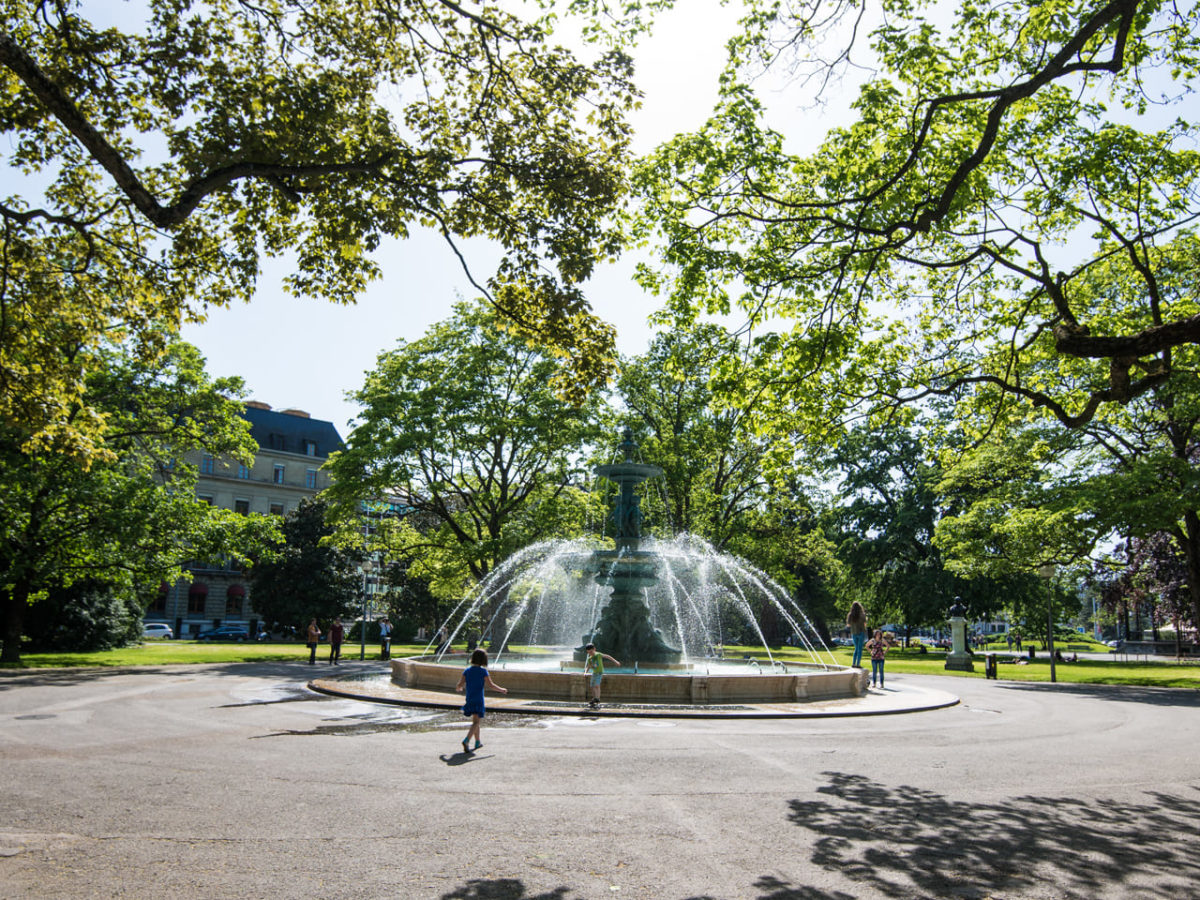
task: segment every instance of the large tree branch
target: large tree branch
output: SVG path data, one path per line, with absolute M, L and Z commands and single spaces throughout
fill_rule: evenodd
M 1061 324 L 1054 326 L 1056 349 L 1063 354 L 1083 358 L 1136 358 L 1158 354 L 1177 346 L 1200 343 L 1200 314 L 1147 328 L 1135 334 L 1126 336 L 1094 336 L 1084 331 Z
M 0 32 L 0 63 L 13 72 L 51 115 L 76 138 L 146 218 L 158 227 L 171 228 L 182 224 L 208 195 L 241 179 L 258 177 L 280 187 L 282 179 L 330 176 L 379 172 L 395 156 L 394 150 L 378 154 L 372 159 L 346 163 L 294 165 L 241 161 L 211 170 L 188 183 L 172 203 L 165 205 L 147 188 L 120 152 L 94 127 L 54 80 L 50 78 L 8 32 Z

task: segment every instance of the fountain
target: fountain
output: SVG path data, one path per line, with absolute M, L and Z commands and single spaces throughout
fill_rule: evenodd
M 773 703 L 860 696 L 866 693 L 866 672 L 836 664 L 803 612 L 781 586 L 743 560 L 720 552 L 695 536 L 681 535 L 670 541 L 643 541 L 640 503 L 634 488 L 663 470 L 636 460 L 637 445 L 627 429 L 619 446 L 623 460 L 595 470 L 618 487 L 612 514 L 614 546 L 598 546 L 599 541 L 550 541 L 528 547 L 506 560 L 452 613 L 446 627 L 452 641 L 461 640 L 469 627 L 478 628 L 489 639 L 490 667 L 512 695 L 583 703 L 587 684 L 580 674 L 583 654 L 578 637 L 622 661 L 620 668 L 607 667 L 603 693 L 607 702 L 703 705 L 726 703 Z M 461 656 L 432 654 L 432 644 L 422 657 L 392 660 L 392 681 L 403 687 L 452 692 L 463 663 Z M 754 613 L 756 603 L 784 624 L 806 656 L 802 661 L 774 659 Z M 723 647 L 729 637 L 736 643 L 749 636 L 761 646 L 765 659 L 724 660 Z M 530 652 L 517 658 L 505 651 L 510 643 L 528 646 Z M 479 622 L 482 611 L 491 610 L 491 616 Z
M 651 477 L 661 476 L 663 470 L 656 466 L 636 462 L 634 458 L 637 448 L 630 430 L 625 429 L 620 447 L 624 455 L 623 463 L 598 466 L 595 473 L 619 486 L 612 516 L 615 527 L 615 550 L 595 550 L 585 562 L 583 568 L 598 584 L 614 588 L 597 625 L 584 640 L 594 643 L 599 651 L 612 655 L 628 665 L 674 663 L 680 660 L 682 651 L 668 644 L 659 629 L 654 628 L 644 596 L 644 588 L 657 584 L 659 557 L 655 553 L 640 549 L 642 515 L 638 496 L 634 492 L 634 487 Z M 575 658 L 580 662 L 583 658 L 583 649 L 577 648 Z

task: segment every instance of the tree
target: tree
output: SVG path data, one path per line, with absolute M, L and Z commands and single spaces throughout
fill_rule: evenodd
M 250 458 L 252 444 L 239 402 L 226 396 L 241 388 L 236 379 L 209 380 L 198 352 L 187 344 L 167 342 L 166 354 L 149 365 L 120 345 L 107 347 L 94 370 L 88 371 L 81 398 L 67 416 L 100 415 L 96 452 L 87 461 L 68 454 L 27 451 L 30 431 L 11 424 L 0 426 L 0 567 L 0 601 L 3 611 L 3 650 L 0 661 L 18 663 L 29 604 L 48 597 L 55 603 L 83 600 L 101 593 L 126 600 L 145 595 L 148 586 L 179 577 L 185 560 L 225 555 L 242 558 L 269 529 L 269 523 L 211 507 L 195 498 L 196 470 L 184 460 L 192 450 Z
M 123 585 L 86 579 L 66 587 L 52 587 L 28 609 L 24 630 L 34 651 L 101 651 L 127 645 L 141 638 L 144 603 L 136 592 L 125 589 Z
M 596 437 L 598 401 L 594 396 L 579 407 L 563 401 L 551 387 L 563 364 L 503 330 L 499 321 L 482 307 L 459 304 L 451 318 L 432 327 L 422 338 L 382 354 L 356 398 L 363 411 L 344 451 L 331 459 L 333 482 L 330 492 L 340 520 L 354 525 L 364 500 L 396 497 L 415 513 L 380 531 L 380 551 L 420 559 L 419 575 L 430 577 L 438 596 L 458 597 L 471 581 L 482 579 L 516 549 L 536 541 L 582 530 L 587 499 L 574 484 L 580 452 Z
M 388 589 L 384 598 L 389 614 L 395 624 L 397 640 L 410 639 L 422 625 L 431 629 L 435 624 L 444 621 L 451 610 L 432 593 L 429 579 L 413 574 L 414 562 L 410 559 L 397 559 L 389 563 L 385 569 L 384 574 Z
M 1124 619 L 1123 635 L 1132 635 L 1128 620 L 1129 608 L 1134 607 L 1138 612 L 1138 621 L 1143 608 L 1147 610 L 1157 641 L 1159 625 L 1172 624 L 1175 635 L 1177 655 L 1181 652 L 1182 626 L 1192 612 L 1187 560 L 1172 536 L 1158 532 L 1145 538 L 1133 537 L 1117 546 L 1113 555 L 1099 562 L 1093 571 L 1099 582 L 1101 600 L 1110 612 L 1121 612 Z
M 763 472 L 765 445 L 754 433 L 751 408 L 720 405 L 729 385 L 741 379 L 737 339 L 713 324 L 658 334 L 646 354 L 623 362 L 616 388 L 635 432 L 641 435 L 643 456 L 664 469 L 664 474 L 647 493 L 647 510 L 652 513 L 656 500 L 665 506 L 665 521 L 673 531 L 696 533 L 721 549 L 739 529 L 739 521 L 762 501 L 768 488 Z
M 803 65 L 833 33 L 826 19 L 861 16 L 859 3 L 751 3 L 743 32 L 734 38 L 719 108 L 700 130 L 667 143 L 648 159 L 635 180 L 648 202 L 643 228 L 660 233 L 667 267 L 648 283 L 670 293 L 670 310 L 685 323 L 703 310 L 726 311 L 739 304 L 758 334 L 773 326 L 773 347 L 743 392 L 771 399 L 776 430 L 821 437 L 826 422 L 931 395 L 980 390 L 994 406 L 1021 404 L 1075 429 L 1089 422 L 1100 408 L 1145 395 L 1191 369 L 1191 349 L 1200 338 L 1195 221 L 1200 212 L 1200 160 L 1194 148 L 1198 124 L 1187 105 L 1200 61 L 1200 9 L 1150 0 L 972 2 L 925 17 L 923 4 L 885 0 L 870 39 L 878 71 L 858 91 L 853 125 L 833 130 L 818 150 L 805 158 L 789 152 L 783 135 L 770 129 L 749 77 L 754 63 Z M 813 71 L 820 83 L 836 70 Z
M 794 471 L 776 476 L 762 503 L 745 515 L 729 542 L 727 549 L 762 569 L 789 591 L 823 640 L 828 644 L 839 620 L 837 586 L 843 575 L 843 563 L 837 558 L 837 546 L 832 540 L 827 501 Z M 772 604 L 763 604 L 756 612 L 764 634 L 770 642 L 789 638 L 790 626 L 779 618 Z
M 147 358 L 160 349 L 154 334 L 213 306 L 252 298 L 263 257 L 292 254 L 296 263 L 285 285 L 296 294 L 350 303 L 379 269 L 371 254 L 384 238 L 404 238 L 415 227 L 432 227 L 452 243 L 480 235 L 497 241 L 504 257 L 490 279 L 476 283 L 515 328 L 564 353 L 561 389 L 578 395 L 603 378 L 611 364 L 612 329 L 594 318 L 579 288 L 597 261 L 618 251 L 619 234 L 604 221 L 623 193 L 628 134 L 623 115 L 635 101 L 628 57 L 614 49 L 587 65 L 549 41 L 550 16 L 526 23 L 494 6 L 448 0 L 269 2 L 147 0 L 113 23 L 103 8 L 89 16 L 81 2 L 29 3 L 5 0 L 0 28 L 0 132 L 6 135 L 5 163 L 24 193 L 0 199 L 0 422 L 28 426 L 27 449 L 49 447 L 88 456 L 103 428 L 96 415 L 79 416 L 81 356 L 96 350 L 115 323 L 146 343 Z
M 910 627 L 942 624 L 955 597 L 963 599 L 971 615 L 981 619 L 1001 607 L 1006 581 L 992 573 L 966 577 L 952 573 L 933 539 L 947 501 L 937 490 L 942 474 L 936 460 L 936 430 L 928 423 L 893 423 L 874 428 L 857 428 L 837 443 L 825 461 L 831 472 L 841 476 L 836 490 L 840 500 L 834 511 L 844 576 L 839 585 L 844 607 L 855 598 L 864 604 L 876 624 L 895 620 Z
M 336 529 L 327 519 L 328 506 L 323 499 L 306 499 L 283 520 L 280 539 L 268 554 L 253 563 L 250 572 L 251 599 L 254 607 L 266 621 L 303 628 L 312 617 L 327 622 L 336 617 L 353 613 L 362 597 L 363 584 L 359 569 L 364 557 L 356 549 L 339 546 L 334 540 Z

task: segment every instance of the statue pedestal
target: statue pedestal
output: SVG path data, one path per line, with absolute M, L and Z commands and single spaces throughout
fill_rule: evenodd
M 944 668 L 948 670 L 970 672 L 974 671 L 973 660 L 966 647 L 966 619 L 960 616 L 950 617 L 952 648 L 947 657 Z

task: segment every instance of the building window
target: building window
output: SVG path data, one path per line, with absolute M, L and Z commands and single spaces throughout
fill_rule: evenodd
M 285 477 L 285 466 L 281 464 L 275 464 L 273 471 L 273 482 L 277 484 L 283 484 Z
M 250 471 L 249 467 L 243 464 L 239 464 L 237 476 L 239 479 L 248 480 L 250 477 Z
M 284 504 L 281 502 L 271 502 L 269 506 L 270 514 L 277 516 L 284 516 Z
M 207 584 L 200 582 L 194 582 L 189 586 L 188 597 L 188 613 L 203 615 L 205 611 L 205 607 L 208 590 Z
M 305 440 L 304 445 L 305 454 L 309 456 L 317 456 L 317 446 L 315 442 Z
M 206 454 L 202 456 L 200 472 L 201 470 L 201 474 L 210 475 L 214 474 L 214 458 L 210 455 Z
M 312 489 L 316 489 L 317 485 L 317 469 L 313 468 L 308 468 L 306 471 L 306 487 Z
M 234 512 L 244 515 L 249 514 L 250 503 L 248 499 L 235 499 L 234 504 Z
M 213 497 L 210 495 L 198 494 L 197 497 L 198 500 L 211 506 L 213 505 Z
M 226 617 L 241 617 L 243 609 L 243 604 L 246 592 L 244 586 L 235 584 L 227 587 L 226 606 Z
M 151 603 L 147 608 L 147 612 L 158 613 L 165 613 L 170 586 L 167 582 L 162 582 L 159 586 Z

